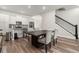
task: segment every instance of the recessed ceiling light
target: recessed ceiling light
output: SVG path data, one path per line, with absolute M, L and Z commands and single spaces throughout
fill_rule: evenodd
M 46 6 L 43 6 L 42 9 L 45 10 L 46 10 Z
M 31 8 L 31 5 L 28 5 L 28 8 Z
M 8 8 L 4 6 L 0 7 L 3 9 L 7 9 Z

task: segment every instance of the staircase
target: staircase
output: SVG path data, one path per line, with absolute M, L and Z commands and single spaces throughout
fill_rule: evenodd
M 55 23 L 61 27 L 68 32 L 74 36 L 75 36 L 76 39 L 78 39 L 78 25 L 74 25 L 71 23 L 65 20 L 59 16 L 55 15 L 56 19 Z

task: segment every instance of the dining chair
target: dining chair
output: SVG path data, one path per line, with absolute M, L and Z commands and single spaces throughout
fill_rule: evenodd
M 31 35 L 26 33 L 26 36 L 29 42 L 31 42 Z M 29 32 L 34 31 L 34 28 L 29 28 L 27 32 Z
M 41 44 L 45 44 L 42 46 L 47 45 L 49 46 L 51 41 L 51 31 L 47 31 L 46 35 L 45 36 L 43 35 L 40 36 L 38 40 L 38 42 L 43 43 Z
M 58 35 L 57 31 L 58 32 L 56 28 L 53 32 L 52 30 L 51 38 L 51 42 L 53 42 L 53 46 L 55 46 L 56 43 L 57 45 L 57 33 Z

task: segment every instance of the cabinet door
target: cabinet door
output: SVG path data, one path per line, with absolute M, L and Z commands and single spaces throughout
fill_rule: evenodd
M 9 23 L 12 24 L 16 24 L 16 21 L 17 17 L 15 16 L 10 16 L 9 20 L 10 18 Z

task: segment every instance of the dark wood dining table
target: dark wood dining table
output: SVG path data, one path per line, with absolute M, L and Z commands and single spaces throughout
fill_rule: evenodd
M 23 32 L 29 35 L 31 35 L 31 41 L 32 45 L 36 47 L 37 48 L 39 48 L 39 44 L 41 43 L 38 42 L 38 38 L 39 40 L 40 36 L 44 36 L 42 37 L 46 38 L 46 33 L 49 31 L 55 32 L 51 30 L 38 30 L 36 31 L 31 31 Z M 45 51 L 47 54 L 48 48 L 47 47 L 48 43 L 47 45 L 46 40 L 45 38 L 45 44 L 44 42 L 45 47 Z M 49 43 L 51 43 L 50 41 Z

